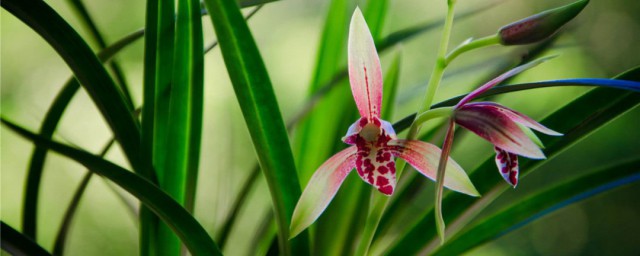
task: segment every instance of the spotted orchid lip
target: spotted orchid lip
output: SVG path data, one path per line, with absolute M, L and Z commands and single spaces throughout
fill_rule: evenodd
M 518 156 L 515 154 L 509 152 L 498 147 L 493 147 L 496 152 L 496 156 L 495 158 L 496 164 L 501 175 L 505 181 L 515 188 L 517 186 L 519 177 L 519 171 Z

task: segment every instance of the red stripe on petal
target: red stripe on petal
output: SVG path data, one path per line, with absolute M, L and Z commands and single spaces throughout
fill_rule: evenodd
M 374 117 L 379 117 L 382 101 L 382 74 L 378 54 L 372 37 L 365 20 L 359 9 L 356 9 L 351 19 L 348 42 L 348 65 L 349 77 L 353 96 L 361 116 L 366 117 L 371 120 Z
M 504 109 L 486 106 L 481 104 L 468 104 L 455 111 L 455 120 L 457 124 L 473 132 L 479 136 L 487 140 L 496 146 L 509 152 L 536 159 L 544 158 L 544 155 L 540 149 L 521 129 L 509 116 Z

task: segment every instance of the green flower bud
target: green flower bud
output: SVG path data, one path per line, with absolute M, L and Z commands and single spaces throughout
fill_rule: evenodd
M 571 4 L 557 8 L 545 11 L 540 13 L 512 23 L 501 28 L 498 33 L 501 45 L 518 45 L 534 43 L 545 39 L 551 36 L 565 24 L 575 17 L 588 4 L 589 0 L 581 0 Z

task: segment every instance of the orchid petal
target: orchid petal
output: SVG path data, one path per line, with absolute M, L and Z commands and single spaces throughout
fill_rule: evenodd
M 475 103 L 470 103 L 466 105 L 471 105 L 480 106 L 488 108 L 498 108 L 513 121 L 540 132 L 548 135 L 557 136 L 562 136 L 562 134 L 548 128 L 527 116 L 521 113 L 511 109 L 499 104 L 492 102 L 479 102 Z
M 393 140 L 397 139 L 397 136 L 392 124 L 386 121 L 382 120 L 381 121 L 381 128 L 385 133 L 387 135 Z
M 467 104 L 455 111 L 455 119 L 456 123 L 469 130 L 481 137 L 487 140 L 496 146 L 509 152 L 536 159 L 544 159 L 544 155 L 540 149 L 522 130 L 510 117 L 504 109 L 484 106 L 481 104 Z
M 341 151 L 330 158 L 318 168 L 309 181 L 299 200 L 293 213 L 290 229 L 290 238 L 294 237 L 300 233 L 315 221 L 326 208 L 335 195 L 344 180 L 353 169 L 355 165 L 356 153 L 357 150 L 355 146 L 350 147 Z
M 422 174 L 428 178 L 435 181 L 437 172 L 437 167 L 441 153 L 441 150 L 436 146 L 422 141 L 414 140 L 395 140 L 389 142 L 388 145 L 395 148 L 395 154 L 406 161 Z M 481 196 L 478 192 L 463 169 L 453 159 L 449 157 L 447 164 L 444 180 L 444 186 L 452 190 L 472 196 Z
M 367 118 L 363 117 L 359 119 L 349 127 L 347 133 L 342 139 L 343 142 L 350 145 L 355 145 L 357 137 L 363 128 L 368 122 Z
M 505 181 L 515 188 L 518 182 L 519 171 L 518 164 L 518 158 L 516 154 L 513 154 L 498 147 L 494 147 L 496 154 L 495 160 L 499 171 Z
M 470 93 L 462 99 L 460 101 L 454 108 L 458 108 L 463 105 L 470 101 L 474 98 L 488 90 L 496 85 L 509 78 L 526 70 L 536 66 L 541 63 L 555 57 L 556 56 L 549 56 L 551 57 L 546 57 L 538 59 L 512 69 L 504 73 L 483 85 L 478 88 Z
M 362 14 L 358 7 L 352 17 L 350 27 L 348 43 L 348 68 L 351 87 L 354 98 L 358 109 L 361 116 L 370 120 L 374 117 L 380 117 L 380 112 L 382 101 L 382 77 L 380 63 L 373 39 Z

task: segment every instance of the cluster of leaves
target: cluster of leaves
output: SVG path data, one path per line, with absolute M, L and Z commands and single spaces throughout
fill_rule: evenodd
M 346 1 L 332 1 L 326 21 L 307 103 L 293 120 L 285 125 L 264 63 L 240 8 L 265 4 L 271 1 L 242 1 L 204 0 L 205 11 L 197 0 L 179 0 L 177 6 L 173 0 L 147 1 L 145 28 L 107 46 L 81 1 L 71 1 L 103 50 L 96 54 L 92 52 L 87 43 L 53 8 L 38 0 L 5 0 L 0 5 L 42 37 L 70 67 L 74 75 L 59 93 L 49 110 L 37 135 L 3 117 L 1 123 L 35 144 L 27 178 L 23 212 L 22 233 L 3 223 L 2 249 L 15 253 L 45 255 L 49 253 L 35 243 L 37 232 L 38 197 L 46 153 L 52 150 L 85 166 L 89 171 L 80 185 L 66 213 L 52 253 L 62 256 L 70 222 L 92 174 L 98 174 L 121 187 L 140 201 L 140 254 L 145 255 L 179 255 L 182 244 L 194 255 L 221 255 L 240 208 L 245 205 L 248 192 L 262 173 L 267 181 L 272 200 L 273 214 L 264 220 L 266 226 L 275 221 L 277 227 L 277 243 L 272 242 L 276 234 L 267 230 L 258 234 L 261 243 L 284 255 L 305 255 L 313 251 L 325 254 L 353 253 L 357 244 L 372 253 L 409 254 L 420 252 L 458 254 L 479 245 L 538 217 L 539 213 L 567 205 L 579 199 L 639 180 L 640 159 L 618 163 L 550 187 L 531 196 L 526 202 L 505 208 L 485 219 L 465 225 L 506 189 L 494 172 L 493 159 L 489 159 L 474 170 L 468 170 L 472 180 L 483 197 L 478 199 L 452 194 L 444 198 L 443 206 L 450 209 L 444 219 L 450 224 L 447 234 L 451 237 L 445 245 L 438 248 L 433 216 L 437 213 L 432 209 L 413 213 L 405 206 L 413 201 L 412 192 L 425 185 L 409 174 L 389 201 L 379 219 L 369 217 L 371 188 L 356 182 L 342 189 L 314 227 L 291 239 L 289 232 L 295 205 L 315 169 L 330 155 L 343 147 L 338 139 L 343 133 L 343 128 L 357 119 L 357 111 L 345 111 L 352 96 L 347 85 L 343 50 L 348 28 L 345 24 L 353 7 Z M 219 47 L 255 149 L 257 164 L 236 199 L 229 218 L 222 225 L 221 233 L 214 240 L 193 216 L 199 166 L 203 105 L 203 55 L 215 45 Z M 487 97 L 521 90 L 564 85 L 599 86 L 559 109 L 540 122 L 563 133 L 564 137 L 542 138 L 547 156 L 553 156 L 640 103 L 639 87 L 640 69 L 636 68 L 614 79 L 578 79 L 549 81 L 495 87 L 477 97 Z M 113 132 L 114 137 L 99 156 L 51 139 L 70 101 L 80 88 L 86 90 Z M 124 72 L 114 60 L 109 63 L 113 78 L 103 64 L 125 47 L 145 36 L 144 93 L 141 106 L 135 106 L 124 77 Z M 423 24 L 382 36 L 388 1 L 369 1 L 364 8 L 364 14 L 379 52 L 431 29 L 440 27 L 441 23 Z M 398 56 L 389 67 L 385 82 L 383 119 L 391 119 L 399 77 L 400 61 Z M 102 158 L 116 140 L 121 147 L 132 169 L 126 169 Z M 212 46 L 204 47 L 201 15 L 208 13 L 219 41 Z M 416 215 L 394 239 L 382 239 L 384 231 L 397 224 L 406 213 Z M 541 163 L 524 160 L 520 164 L 521 175 L 534 171 Z M 400 120 L 393 127 L 398 132 L 405 131 L 416 117 L 412 115 Z M 553 45 L 551 40 L 531 47 L 529 59 Z M 459 98 L 426 106 L 432 108 L 455 105 Z M 371 227 L 371 237 L 363 237 L 362 226 Z M 296 126 L 291 148 L 287 131 Z M 499 33 L 519 34 L 507 25 Z M 481 8 L 458 16 L 463 19 L 486 8 Z M 438 129 L 427 131 L 421 140 L 429 139 Z M 518 44 L 515 39 L 502 44 Z M 352 175 L 345 182 L 358 178 Z

